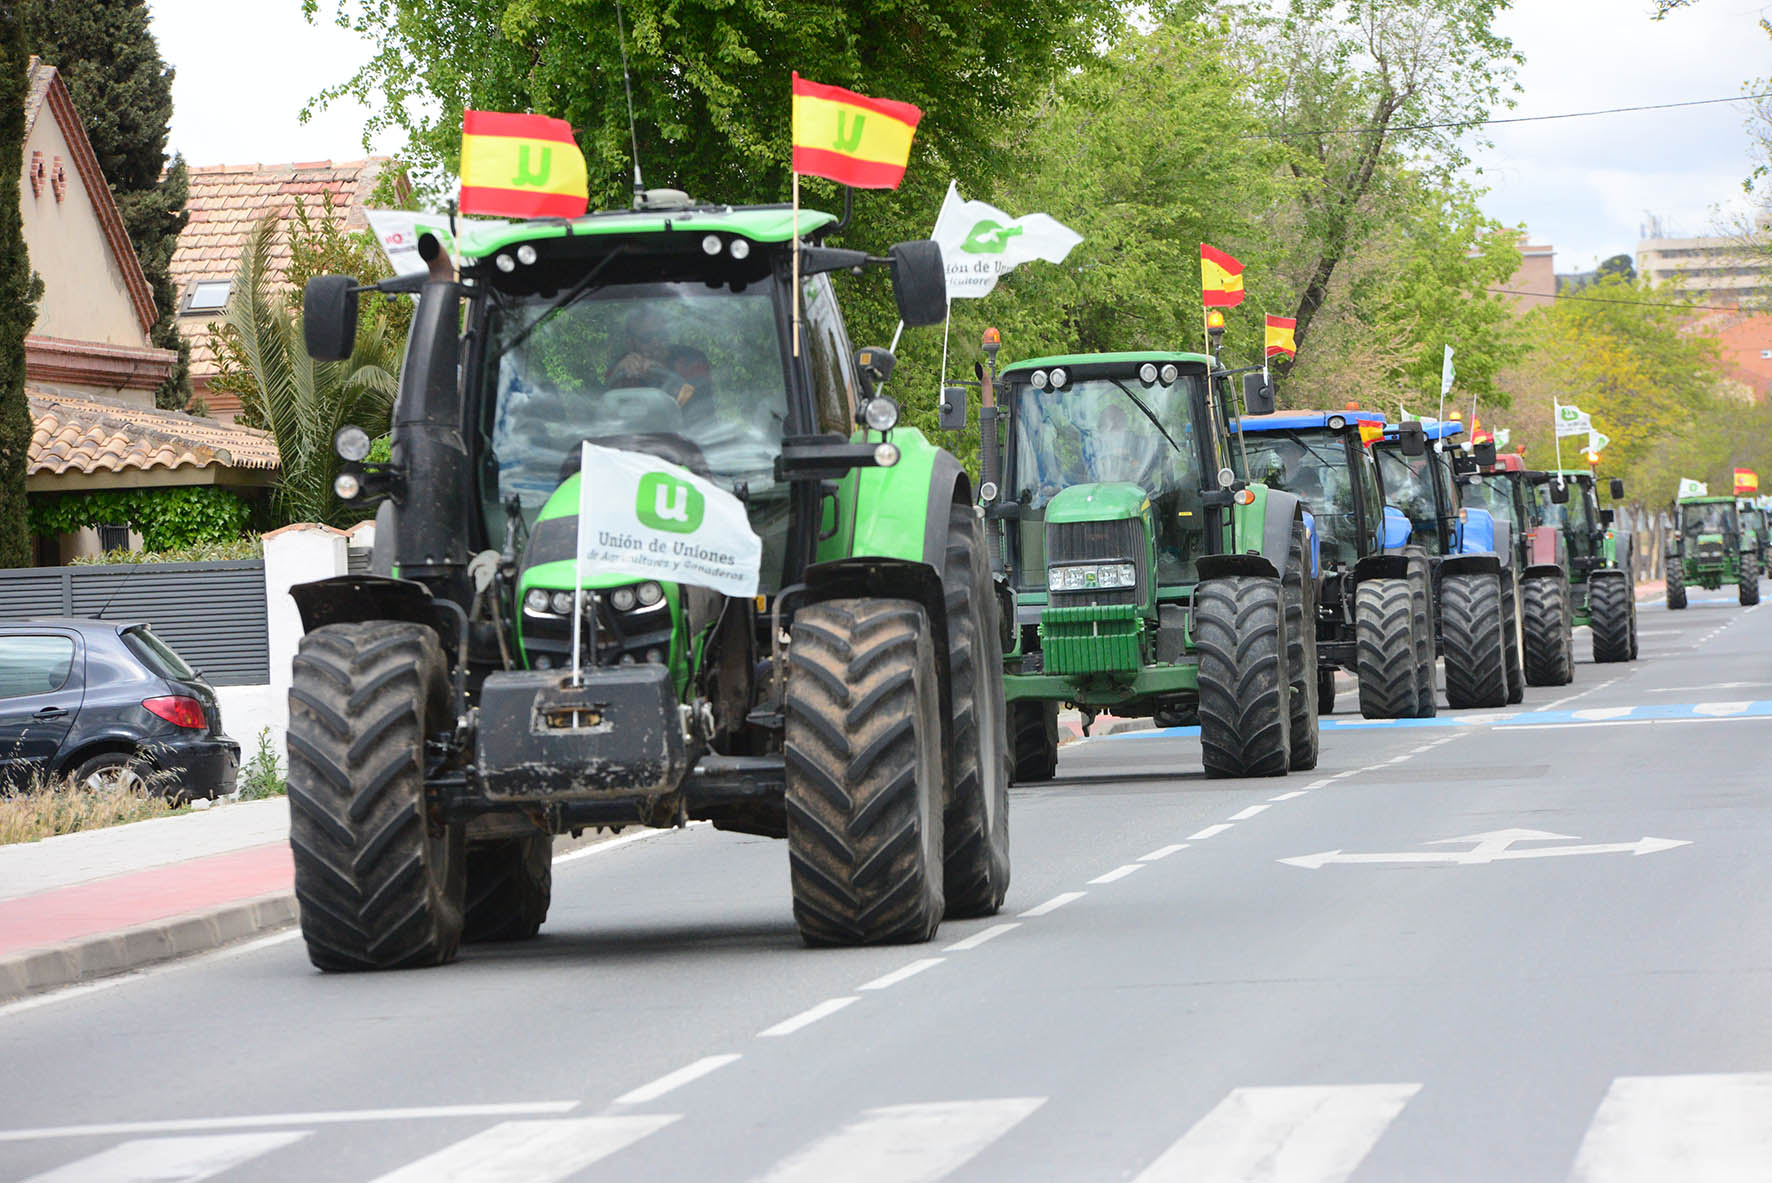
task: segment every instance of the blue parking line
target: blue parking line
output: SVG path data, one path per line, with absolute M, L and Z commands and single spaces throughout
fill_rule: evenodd
M 1600 707 L 1556 710 L 1518 711 L 1491 710 L 1441 714 L 1433 718 L 1370 720 L 1359 718 L 1322 718 L 1319 723 L 1321 731 L 1355 731 L 1405 729 L 1439 729 L 1469 727 L 1511 727 L 1553 724 L 1568 725 L 1669 721 L 1715 718 L 1772 718 L 1772 699 L 1751 701 L 1727 700 L 1712 703 L 1674 704 L 1650 704 L 1613 708 Z M 1156 738 L 1198 737 L 1200 729 L 1197 725 L 1126 732 L 1098 738 L 1114 740 L 1144 740 Z

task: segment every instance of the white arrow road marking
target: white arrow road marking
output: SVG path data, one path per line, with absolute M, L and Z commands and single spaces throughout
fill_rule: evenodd
M 1719 717 L 1737 715 L 1744 713 L 1753 705 L 1751 701 L 1736 701 L 1734 702 L 1713 702 L 1696 704 L 1694 708 L 1695 714 Z
M 1043 1096 L 889 1106 L 867 1110 L 859 1119 L 779 1163 L 765 1176 L 764 1183 L 825 1183 L 839 1179 L 847 1183 L 926 1183 L 941 1179 L 977 1155 L 1045 1102 Z
M 549 1183 L 566 1178 L 679 1120 L 679 1115 L 633 1115 L 504 1122 L 382 1176 L 376 1183 Z
M 1237 1088 L 1136 1178 L 1135 1183 L 1339 1183 L 1348 1178 L 1421 1086 L 1410 1084 Z
M 259 1156 L 310 1136 L 308 1131 L 174 1137 L 126 1141 L 98 1153 L 33 1177 L 26 1183 L 196 1183 L 226 1172 Z
M 1365 853 L 1345 853 L 1339 849 L 1277 860 L 1287 864 L 1316 870 L 1331 863 L 1359 864 L 1410 863 L 1453 865 L 1477 865 L 1498 861 L 1615 853 L 1648 854 L 1688 845 L 1691 841 L 1647 837 L 1628 843 L 1584 844 L 1513 849 L 1515 842 L 1573 841 L 1575 836 L 1525 829 L 1510 829 L 1432 841 L 1429 845 L 1472 843 L 1472 849 L 1465 851 L 1428 851 Z
M 1613 1082 L 1583 1140 L 1571 1176 L 1571 1183 L 1665 1183 L 1670 1180 L 1702 1180 L 1707 1183 L 1760 1183 L 1768 1178 L 1772 1162 L 1772 1072 L 1654 1077 L 1620 1077 Z

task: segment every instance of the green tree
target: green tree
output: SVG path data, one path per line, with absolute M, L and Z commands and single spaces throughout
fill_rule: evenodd
M 1596 266 L 1595 276 L 1596 280 L 1608 277 L 1618 277 L 1627 282 L 1634 282 L 1636 278 L 1636 270 L 1631 256 L 1627 254 L 1617 254 L 1602 261 Z
M 355 423 L 376 437 L 387 432 L 396 391 L 402 340 L 392 334 L 386 316 L 361 315 L 352 358 L 340 363 L 315 362 L 306 352 L 300 311 L 274 289 L 269 274 L 279 230 L 278 219 L 272 216 L 255 225 L 235 278 L 224 319 L 234 348 L 252 383 L 240 391 L 247 413 L 270 429 L 280 452 L 280 474 L 273 504 L 279 523 L 302 521 L 346 525 L 362 515 L 336 501 L 331 488 L 339 465 L 331 444 L 337 429 Z
M 28 79 L 28 53 L 20 14 L 11 4 L 0 0 L 0 567 L 27 566 L 31 560 L 26 495 L 27 456 L 33 427 L 24 390 L 25 371 L 24 340 L 35 320 L 37 300 L 42 290 L 41 281 L 31 269 L 20 213 L 20 181 L 23 171 L 24 108 Z
M 179 353 L 174 372 L 156 394 L 157 406 L 180 409 L 190 402 L 189 348 L 175 325 L 179 296 L 169 275 L 170 259 L 187 220 L 188 176 L 183 157 L 166 155 L 174 70 L 163 61 L 150 28 L 150 14 L 146 0 L 22 0 L 34 52 L 59 70 L 83 123 L 152 292 L 159 317 L 150 333 L 153 344 Z

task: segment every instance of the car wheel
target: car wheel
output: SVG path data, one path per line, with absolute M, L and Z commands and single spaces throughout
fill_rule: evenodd
M 138 762 L 123 753 L 105 753 L 87 759 L 78 766 L 72 776 L 73 782 L 93 792 L 113 787 L 144 794 L 148 791 L 148 783 Z

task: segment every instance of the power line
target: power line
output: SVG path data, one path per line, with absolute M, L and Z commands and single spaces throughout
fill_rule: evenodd
M 1647 105 L 1629 106 L 1568 113 L 1425 123 L 1408 125 L 1275 132 L 1241 137 L 1247 139 L 1271 138 L 1276 139 L 1316 136 L 1388 133 L 1547 121 L 1680 108 L 1772 98 L 1772 91 L 1730 97 Z
M 1541 298 L 1653 307 L 1660 307 L 1695 310 L 1709 310 L 1739 312 L 1751 315 L 1764 315 L 1751 309 L 1744 309 L 1737 305 L 1728 306 L 1661 301 L 1636 300 L 1567 294 L 1535 292 L 1495 288 L 1485 288 L 1486 292 Z

